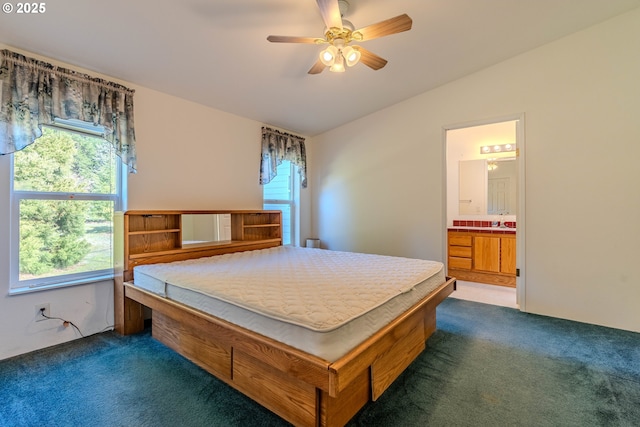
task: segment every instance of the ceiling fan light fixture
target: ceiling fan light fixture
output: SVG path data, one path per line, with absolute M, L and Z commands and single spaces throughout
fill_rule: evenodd
M 336 63 L 330 67 L 330 71 L 332 72 L 336 72 L 340 73 L 345 72 L 345 69 L 344 64 L 340 63 Z
M 316 0 L 325 26 L 324 35 L 320 37 L 304 37 L 271 35 L 267 37 L 268 41 L 274 43 L 302 43 L 320 45 L 328 44 L 330 46 L 320 52 L 314 64 L 307 74 L 319 74 L 326 66 L 333 72 L 344 72 L 346 67 L 352 67 L 361 61 L 368 67 L 374 70 L 379 70 L 387 64 L 387 60 L 359 46 L 348 46 L 352 43 L 359 43 L 410 30 L 412 26 L 412 20 L 406 13 L 366 26 L 356 30 L 354 24 L 344 18 L 349 6 L 349 0 Z
M 320 61 L 326 66 L 333 66 L 337 58 L 338 54 L 338 50 L 335 46 L 331 45 L 319 53 Z
M 335 62 L 331 65 L 329 70 L 332 72 L 345 72 L 344 59 L 341 52 L 339 50 L 337 56 L 336 54 Z
M 345 59 L 347 67 L 351 67 L 355 65 L 359 62 L 361 55 L 361 54 L 357 48 L 349 46 L 346 46 L 342 51 L 342 53 Z

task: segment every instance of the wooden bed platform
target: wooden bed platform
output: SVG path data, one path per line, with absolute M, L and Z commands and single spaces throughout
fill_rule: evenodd
M 125 265 L 123 274 L 116 277 L 115 302 L 116 330 L 124 335 L 141 331 L 144 326 L 143 306 L 152 309 L 152 333 L 154 337 L 223 381 L 293 424 L 303 426 L 343 426 L 370 400 L 376 400 L 425 348 L 426 340 L 436 329 L 436 308 L 455 288 L 455 278 L 449 278 L 430 294 L 335 362 L 330 362 L 208 314 L 137 288 L 129 283 L 134 265 L 171 261 L 281 245 L 273 236 L 280 233 L 280 227 L 263 226 L 250 228 L 268 230 L 269 235 L 262 239 L 250 233 L 244 233 L 245 239 L 236 239 L 242 227 L 235 222 L 250 218 L 249 223 L 279 223 L 279 212 L 267 211 L 198 211 L 198 213 L 230 213 L 232 217 L 232 242 L 217 244 L 207 249 L 167 248 L 166 238 L 173 239 L 174 232 L 158 231 L 158 223 L 167 230 L 181 229 L 178 216 L 186 211 L 135 211 L 124 214 Z M 163 243 L 152 243 L 161 235 Z M 145 222 L 146 233 L 139 230 Z M 234 220 L 237 215 L 244 218 Z

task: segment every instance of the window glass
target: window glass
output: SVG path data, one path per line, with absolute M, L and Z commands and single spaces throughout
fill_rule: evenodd
M 284 161 L 278 167 L 276 176 L 267 184 L 263 185 L 263 209 L 268 210 L 282 210 L 282 229 L 283 245 L 291 245 L 295 240 L 295 222 L 297 215 L 294 185 L 294 166 L 288 161 Z
M 285 161 L 277 168 L 278 174 L 269 183 L 263 186 L 263 195 L 265 200 L 274 200 L 291 201 L 293 192 L 292 189 L 292 175 L 291 171 L 292 167 L 289 161 Z
M 30 199 L 32 200 L 21 200 L 19 208 L 20 215 L 19 276 L 19 281 L 56 276 L 113 269 L 113 258 L 112 241 L 113 231 L 112 218 L 114 209 L 112 201 L 48 200 Z
M 41 138 L 26 148 L 13 154 L 12 222 L 16 237 L 12 241 L 12 288 L 33 287 L 66 283 L 113 273 L 113 217 L 115 211 L 121 209 L 121 162 L 111 144 L 99 137 L 80 133 L 71 130 L 45 127 Z
M 114 151 L 111 144 L 100 138 L 64 130 L 44 127 L 43 136 L 34 143 L 14 155 L 14 191 L 21 191 L 63 192 L 82 193 L 116 193 L 116 172 Z

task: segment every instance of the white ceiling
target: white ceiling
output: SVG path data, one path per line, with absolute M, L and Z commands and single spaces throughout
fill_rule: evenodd
M 57 0 L 47 2 L 45 13 L 38 15 L 0 14 L 0 42 L 48 57 L 307 136 L 313 136 L 607 19 L 640 6 L 640 0 L 353 0 L 345 17 L 358 28 L 404 13 L 414 19 L 411 31 L 361 43 L 364 47 L 390 61 L 385 68 L 375 72 L 361 63 L 341 74 L 325 71 L 318 75 L 307 75 L 322 48 L 316 45 L 268 43 L 267 35 L 322 37 L 324 25 L 315 0 Z

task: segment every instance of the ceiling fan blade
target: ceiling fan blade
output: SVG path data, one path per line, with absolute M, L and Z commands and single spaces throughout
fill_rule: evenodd
M 407 14 L 403 14 L 365 27 L 354 31 L 362 34 L 362 40 L 364 41 L 373 39 L 393 34 L 410 30 L 412 26 L 412 19 Z
M 360 62 L 373 69 L 373 70 L 377 70 L 383 68 L 387 64 L 387 60 L 363 48 L 358 46 L 358 49 L 361 55 Z
M 341 29 L 342 29 L 342 19 L 339 7 L 338 0 L 316 0 L 321 14 L 325 24 L 327 28 L 331 28 L 335 27 Z
M 322 62 L 318 59 L 308 72 L 308 74 L 318 74 L 322 72 L 326 67 Z
M 267 40 L 271 42 L 282 43 L 304 43 L 315 44 L 320 43 L 325 41 L 323 39 L 307 37 L 283 36 L 279 36 L 271 35 L 267 37 Z

